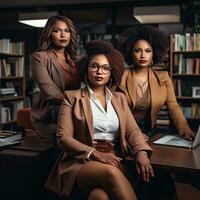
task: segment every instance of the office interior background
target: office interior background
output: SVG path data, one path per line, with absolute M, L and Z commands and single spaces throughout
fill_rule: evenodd
M 177 99 L 192 129 L 196 131 L 200 122 L 200 34 L 200 0 L 170 0 L 166 1 L 160 0 L 86 0 L 28 0 L 1 0 L 0 7 L 0 86 L 0 90 L 1 129 L 11 129 L 16 126 L 16 119 L 17 111 L 22 108 L 31 106 L 34 83 L 29 64 L 29 60 L 31 53 L 37 50 L 38 41 L 42 28 L 28 25 L 19 22 L 22 18 L 27 16 L 33 19 L 54 14 L 64 15 L 73 20 L 78 32 L 78 44 L 80 56 L 84 55 L 84 46 L 87 41 L 94 39 L 102 39 L 109 40 L 115 44 L 120 33 L 124 30 L 128 28 L 145 24 L 149 24 L 156 27 L 169 36 L 170 48 L 168 54 L 161 64 L 155 67 L 159 70 L 168 70 L 173 81 L 175 87 Z M 157 124 L 163 132 L 173 128 L 170 124 L 170 120 L 164 107 Z M 5 49 L 8 44 L 13 43 L 15 47 L 16 52 L 10 52 Z M 192 191 L 185 186 L 185 194 L 181 197 L 187 199 L 187 195 Z M 175 42 L 185 40 L 183 47 L 179 43 L 177 47 Z M 21 70 L 17 70 L 18 65 L 22 65 Z M 14 86 L 14 91 L 6 89 Z M 14 72 L 10 69 L 10 66 L 15 68 Z M 198 190 L 193 193 L 199 195 Z M 146 19 L 139 18 L 143 15 Z M 163 22 L 160 16 L 163 15 Z M 170 14 L 173 15 L 168 18 Z M 4 41 L 4 47 L 2 46 Z
M 30 107 L 32 102 L 32 98 L 34 83 L 29 64 L 29 59 L 32 52 L 37 50 L 38 39 L 42 29 L 41 27 L 35 27 L 18 22 L 24 19 L 29 19 L 48 18 L 48 16 L 57 14 L 64 15 L 72 19 L 75 24 L 78 31 L 78 41 L 79 55 L 84 56 L 84 46 L 87 41 L 94 39 L 103 39 L 112 41 L 115 44 L 120 33 L 124 30 L 130 27 L 139 26 L 143 24 L 149 24 L 156 27 L 169 36 L 175 36 L 177 41 L 177 37 L 184 37 L 185 42 L 186 35 L 193 39 L 193 34 L 199 33 L 200 15 L 199 11 L 200 9 L 199 1 L 195 0 L 168 0 L 170 1 L 154 0 L 149 1 L 141 0 L 132 0 L 128 1 L 112 0 L 92 0 L 80 1 L 76 0 L 70 1 L 58 0 L 44 1 L 35 0 L 25 1 L 21 0 L 17 1 L 8 0 L 1 2 L 0 9 L 0 37 L 1 41 L 5 39 L 9 43 L 20 43 L 22 58 L 15 59 L 15 64 L 23 63 L 22 68 L 17 76 L 24 76 L 22 81 L 13 80 L 9 77 L 12 70 L 5 66 L 7 63 L 12 65 L 12 59 L 8 59 L 9 56 L 1 55 L 1 88 L 6 88 L 14 85 L 18 99 L 16 96 L 17 104 L 13 100 L 14 108 L 10 111 L 5 109 L 1 113 L 1 119 L 5 112 L 11 112 L 7 118 L 1 120 L 5 125 L 0 128 L 9 128 L 11 123 L 16 120 L 16 114 L 18 109 L 23 106 Z M 197 55 L 192 52 L 188 55 L 174 55 L 171 44 L 169 51 L 162 67 L 170 73 L 174 83 L 177 97 L 190 124 L 195 132 L 197 128 L 200 116 L 199 99 L 199 95 L 194 95 L 198 92 L 200 84 L 198 80 L 200 76 L 198 66 L 199 60 Z M 3 94 L 0 107 L 9 107 L 9 103 Z M 185 70 L 186 66 L 175 66 L 183 63 L 187 63 L 190 69 Z M 200 50 L 192 44 L 192 51 Z M 161 125 L 167 123 L 169 121 L 162 120 Z M 184 68 L 181 75 L 176 74 Z M 7 74 L 2 75 L 5 70 Z

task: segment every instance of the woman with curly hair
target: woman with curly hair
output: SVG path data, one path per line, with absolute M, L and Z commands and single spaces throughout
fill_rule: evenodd
M 135 118 L 138 125 L 144 134 L 146 140 L 153 135 L 156 125 L 157 115 L 163 105 L 166 104 L 174 124 L 182 137 L 190 140 L 194 140 L 194 133 L 189 127 L 187 122 L 176 100 L 173 85 L 167 71 L 156 71 L 152 69 L 153 65 L 161 61 L 164 55 L 166 55 L 168 48 L 168 38 L 162 32 L 155 28 L 150 26 L 143 26 L 130 29 L 122 34 L 121 41 L 121 50 L 123 51 L 127 64 L 132 67 L 124 72 L 121 82 L 116 90 L 123 92 L 126 95 L 128 103 L 133 115 Z M 170 175 L 166 173 L 159 173 L 157 169 L 155 172 L 155 177 L 161 178 L 165 184 L 163 187 L 159 186 L 159 192 L 154 188 L 157 197 L 162 191 L 167 196 L 173 188 L 167 187 L 167 179 L 170 187 Z M 158 181 L 158 185 L 162 183 Z M 151 199 L 156 199 L 155 197 Z
M 60 105 L 63 100 L 63 93 L 65 90 L 78 89 L 80 88 L 80 81 L 75 63 L 76 61 L 76 38 L 77 34 L 73 23 L 70 19 L 64 16 L 51 16 L 48 20 L 41 34 L 39 42 L 39 50 L 33 53 L 31 57 L 31 66 L 33 78 L 37 86 L 37 92 L 34 96 L 33 103 L 31 111 L 31 121 L 39 136 L 44 139 L 48 140 L 52 140 L 55 136 L 56 130 L 56 124 L 58 112 Z
M 50 189 L 64 196 L 72 196 L 73 194 L 85 197 L 90 200 L 135 200 L 136 196 L 131 183 L 135 181 L 134 176 L 135 166 L 145 181 L 149 181 L 150 177 L 154 175 L 148 156 L 153 151 L 145 141 L 142 134 L 135 121 L 127 104 L 126 98 L 122 93 L 112 92 L 107 88 L 114 84 L 118 84 L 121 78 L 124 63 L 124 59 L 122 55 L 118 50 L 114 49 L 111 43 L 103 41 L 96 40 L 89 42 L 86 46 L 86 51 L 87 55 L 79 61 L 78 66 L 80 70 L 80 76 L 87 86 L 83 89 L 65 92 L 64 99 L 59 112 L 57 133 L 58 141 L 58 145 L 62 152 L 47 181 L 46 186 Z M 136 162 L 131 165 L 127 165 L 126 156 L 133 156 Z

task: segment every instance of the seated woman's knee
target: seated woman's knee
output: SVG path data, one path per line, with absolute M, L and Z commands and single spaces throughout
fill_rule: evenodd
M 92 189 L 92 190 L 89 194 L 88 200 L 109 200 L 110 199 L 107 193 L 104 189 L 100 188 L 96 188 Z
M 104 171 L 103 176 L 104 174 L 104 179 L 103 177 L 104 183 L 111 184 L 115 184 L 118 180 L 119 182 L 119 176 L 121 176 L 121 172 L 117 167 L 110 165 L 106 165 Z

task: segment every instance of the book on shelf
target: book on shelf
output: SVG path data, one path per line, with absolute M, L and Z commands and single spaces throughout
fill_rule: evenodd
M 11 77 L 9 76 L 22 77 L 24 74 L 24 57 L 10 57 L 6 59 L 0 59 L 0 77 Z
M 196 103 L 192 103 L 190 107 L 188 106 L 182 106 L 181 109 L 185 117 L 185 118 L 196 119 L 200 119 L 200 105 Z
M 23 102 L 22 100 L 18 100 L 16 101 L 12 101 L 4 103 L 4 104 L 1 108 L 1 122 L 2 124 L 9 123 L 16 121 L 17 115 L 17 111 L 21 109 L 22 107 L 23 109 Z
M 188 33 L 183 34 L 185 35 L 177 34 L 173 34 L 169 37 L 171 37 L 172 45 L 172 50 L 175 51 L 200 51 L 200 33 L 196 33 L 192 34 Z
M 10 107 L 1 107 L 0 112 L 0 120 L 1 124 L 4 124 L 12 122 L 11 121 L 11 112 Z
M 191 81 L 184 81 L 180 79 L 173 79 L 173 82 L 172 80 L 174 87 L 176 96 L 181 97 L 181 96 L 192 97 L 192 86 L 193 88 Z
M 12 95 L 16 94 L 16 92 L 15 88 L 0 88 L 0 95 Z
M 0 133 L 0 147 L 1 147 L 14 144 L 19 143 L 20 143 L 20 141 L 22 138 L 22 133 L 20 132 L 5 130 L 1 130 Z
M 192 118 L 192 112 L 191 107 L 181 107 L 181 109 L 186 119 L 188 118 Z
M 14 54 L 18 55 L 22 55 L 24 52 L 24 43 L 22 42 L 11 42 L 10 39 L 4 38 L 5 39 L 0 39 L 0 52 L 3 53 Z
M 200 119 L 200 105 L 196 103 L 193 103 L 191 106 L 191 110 L 192 118 L 196 119 Z
M 178 86 L 178 80 L 180 79 L 172 79 L 172 82 L 174 87 L 174 91 L 176 96 L 181 96 L 179 93 L 181 92 L 182 95 L 182 91 L 181 87 L 182 89 L 181 85 L 179 89 Z
M 180 54 L 176 54 L 174 55 L 173 66 L 173 73 L 186 74 L 200 74 L 200 58 L 184 58 L 182 54 L 178 55 Z

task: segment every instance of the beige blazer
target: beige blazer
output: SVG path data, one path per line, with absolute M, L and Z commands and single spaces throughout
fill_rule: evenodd
M 64 101 L 61 106 L 59 114 L 57 132 L 58 144 L 61 149 L 63 153 L 61 154 L 54 167 L 46 183 L 47 187 L 52 190 L 63 195 L 70 195 L 72 189 L 78 172 L 82 165 L 86 162 L 88 153 L 93 149 L 93 130 L 92 113 L 90 104 L 89 95 L 86 88 L 82 90 L 70 91 L 65 92 Z M 130 147 L 134 155 L 141 150 L 145 150 L 151 152 L 152 150 L 149 145 L 145 142 L 141 132 L 136 123 L 132 115 L 127 103 L 126 97 L 121 93 L 114 92 L 112 98 L 111 102 L 119 118 L 120 128 L 119 132 L 120 138 L 120 145 L 122 153 L 124 157 L 127 152 L 127 146 Z
M 149 82 L 151 98 L 151 120 L 152 128 L 155 126 L 157 118 L 158 113 L 163 105 L 166 104 L 167 107 L 170 113 L 172 119 L 178 131 L 181 135 L 186 131 L 186 132 L 190 129 L 186 120 L 177 102 L 172 82 L 169 76 L 167 71 L 154 71 L 153 69 L 149 68 Z M 117 91 L 121 91 L 122 92 L 126 95 L 129 106 L 132 111 L 133 112 L 136 101 L 136 97 L 135 82 L 135 74 L 134 70 L 131 69 L 127 69 L 124 73 L 120 84 L 117 89 Z
M 39 129 L 39 127 L 44 127 L 38 132 L 48 132 L 49 127 L 51 127 L 50 115 L 50 111 L 56 107 L 60 105 L 63 99 L 63 94 L 65 90 L 71 90 L 80 88 L 80 80 L 78 76 L 76 67 L 71 67 L 72 73 L 64 71 L 59 62 L 56 56 L 51 49 L 47 51 L 34 52 L 31 57 L 30 68 L 31 66 L 32 74 L 33 78 L 39 89 L 39 92 L 34 96 L 33 103 L 31 111 L 31 117 L 33 126 L 41 122 L 42 126 L 34 126 Z

